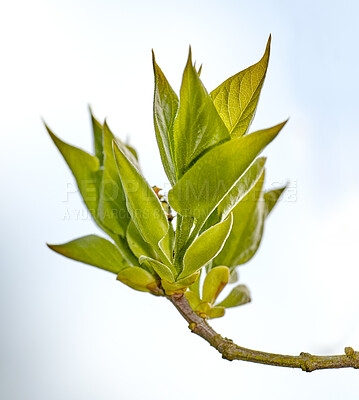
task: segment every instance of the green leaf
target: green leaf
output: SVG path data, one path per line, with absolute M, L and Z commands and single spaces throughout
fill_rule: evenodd
M 232 230 L 221 252 L 214 261 L 216 265 L 225 265 L 229 267 L 233 267 L 249 260 L 255 253 L 259 245 L 262 236 L 264 217 L 264 201 L 261 201 L 262 198 L 261 193 L 263 185 L 265 172 L 263 171 L 260 178 L 251 190 L 237 205 L 232 211 L 233 217 L 233 225 Z
M 103 159 L 104 155 L 103 146 L 103 140 L 102 125 L 93 115 L 91 107 L 89 107 L 93 132 L 94 142 L 95 154 L 98 159 L 101 166 L 103 165 Z
M 198 158 L 211 148 L 231 138 L 226 127 L 218 114 L 211 98 L 202 83 L 197 72 L 192 63 L 191 51 L 190 49 L 188 60 L 183 75 L 182 83 L 180 91 L 180 104 L 178 113 L 174 125 L 174 133 L 175 155 L 177 174 L 179 179 Z
M 173 227 L 171 223 L 168 223 L 169 227 L 167 232 L 165 236 L 159 241 L 158 246 L 161 251 L 166 255 L 166 259 L 168 259 L 170 263 L 166 263 L 174 272 L 176 274 L 175 269 L 173 266 L 173 257 L 174 239 L 175 233 Z
M 196 271 L 196 272 L 182 279 L 177 280 L 173 283 L 168 281 L 164 279 L 162 279 L 161 284 L 167 295 L 172 295 L 178 293 L 184 293 L 187 289 L 189 287 L 197 280 L 200 274 L 200 271 Z
M 235 307 L 248 303 L 251 301 L 249 289 L 244 285 L 239 285 L 234 288 L 226 298 L 220 303 L 216 306 L 221 307 L 228 308 Z
M 257 63 L 229 78 L 218 87 L 211 92 L 211 96 L 218 112 L 225 124 L 232 137 L 239 137 L 243 135 L 247 132 L 254 117 L 257 105 L 267 70 L 270 52 L 270 48 L 271 36 L 269 38 L 264 55 L 261 60 Z
M 45 123 L 45 126 L 51 138 L 66 161 L 74 176 L 83 199 L 88 209 L 96 222 L 101 226 L 101 224 L 97 216 L 97 212 L 99 197 L 97 184 L 99 180 L 99 161 L 96 157 L 91 155 L 80 149 L 70 145 L 60 140 Z
M 128 267 L 127 261 L 124 258 L 116 246 L 107 240 L 95 235 L 89 235 L 71 241 L 67 243 L 59 245 L 54 245 L 48 244 L 48 247 L 54 251 L 71 259 L 95 266 L 110 272 L 117 274 L 124 268 Z
M 67 163 L 74 176 L 83 199 L 94 220 L 100 228 L 106 232 L 112 238 L 127 261 L 127 265 L 131 265 L 136 264 L 136 260 L 124 241 L 123 238 L 120 237 L 103 223 L 98 216 L 98 208 L 100 196 L 99 188 L 103 173 L 100 167 L 98 158 L 91 155 L 80 149 L 66 143 L 59 139 L 49 128 L 45 123 L 45 126 L 51 138 L 57 147 Z
M 262 175 L 265 167 L 266 158 L 262 157 L 256 159 L 253 163 L 246 171 L 229 192 L 224 198 L 218 206 L 218 213 L 221 219 L 225 218 L 244 197 L 255 185 Z
M 225 309 L 224 307 L 220 307 L 216 306 L 214 307 L 210 307 L 208 311 L 208 318 L 211 319 L 223 317 L 225 313 Z
M 165 265 L 162 263 L 152 258 L 144 256 L 139 257 L 139 261 L 141 265 L 143 264 L 148 267 L 153 269 L 159 276 L 162 279 L 164 279 L 170 282 L 174 282 L 175 278 L 173 273 L 170 268 Z
M 253 163 L 246 171 L 229 192 L 223 199 L 215 210 L 211 214 L 206 221 L 201 231 L 207 230 L 211 226 L 212 226 L 225 218 L 245 195 L 247 194 L 259 179 L 264 169 L 266 158 L 259 158 L 253 162 Z
M 156 256 L 152 248 L 142 237 L 132 219 L 130 221 L 127 228 L 126 235 L 126 239 L 129 246 L 131 250 L 135 255 L 138 259 L 141 256 L 145 256 L 155 258 Z
M 219 266 L 210 270 L 207 275 L 204 281 L 203 288 L 203 296 L 202 300 L 211 304 L 215 304 L 214 303 L 218 296 L 226 285 L 228 284 L 229 278 L 230 273 L 228 268 L 224 266 Z
M 180 278 L 190 275 L 212 260 L 222 249 L 232 227 L 232 213 L 226 219 L 210 228 L 199 236 L 189 247 L 184 256 L 183 265 L 183 270 L 179 277 Z
M 132 158 L 132 162 L 134 163 L 138 162 L 137 163 L 139 167 L 138 160 L 139 162 L 137 151 L 131 146 L 129 144 L 125 144 L 125 146 L 129 151 L 132 155 L 133 156 Z
M 210 311 L 211 306 L 210 305 L 210 304 L 205 302 L 201 302 L 196 308 L 195 311 L 199 316 L 205 319 L 208 319 L 208 315 Z
M 205 302 L 202 302 L 196 306 L 195 311 L 199 316 L 205 319 L 211 319 L 218 318 L 223 316 L 226 310 L 222 307 L 216 307 L 218 306 L 212 307 L 209 303 Z
M 177 183 L 169 192 L 168 198 L 173 209 L 183 216 L 191 216 L 201 221 L 205 221 L 207 218 L 239 180 L 258 154 L 276 137 L 286 122 L 285 122 L 270 128 L 258 131 L 240 138 L 234 139 L 229 142 L 219 145 L 204 155 Z
M 177 214 L 177 225 L 176 229 L 175 240 L 174 253 L 175 265 L 181 267 L 181 256 L 183 256 L 183 248 L 187 242 L 194 224 L 194 217 L 183 217 L 179 214 Z
M 201 268 L 199 271 L 198 277 L 194 283 L 189 287 L 189 290 L 193 292 L 199 297 L 200 295 L 200 281 L 202 270 Z
M 265 192 L 264 195 L 264 199 L 266 206 L 266 216 L 268 216 L 276 204 L 282 194 L 286 188 L 287 184 L 286 186 L 280 188 Z
M 169 248 L 164 250 L 159 248 L 159 243 L 169 231 L 169 224 L 166 215 L 163 210 L 162 206 L 157 196 L 141 174 L 124 153 L 123 146 L 119 147 L 120 143 L 114 142 L 113 149 L 118 169 L 125 192 L 127 208 L 137 228 L 146 242 L 150 244 L 166 265 L 172 261 L 172 249 Z
M 189 290 L 184 293 L 192 309 L 195 310 L 198 305 L 200 304 L 201 300 L 198 295 L 194 292 L 190 290 Z
M 155 60 L 154 52 L 152 51 L 155 81 L 154 102 L 153 110 L 155 131 L 162 161 L 165 171 L 169 180 L 173 186 L 176 182 L 176 171 L 174 163 L 174 147 L 173 126 L 178 107 L 178 98 L 168 82 L 165 76 L 157 64 Z
M 134 289 L 139 291 L 150 292 L 157 295 L 161 294 L 158 285 L 158 283 L 154 277 L 150 273 L 139 267 L 129 267 L 119 272 L 117 279 L 128 286 Z
M 229 282 L 230 284 L 235 283 L 239 280 L 239 275 L 237 270 L 236 269 L 232 269 L 230 272 Z
M 130 222 L 130 217 L 126 207 L 126 199 L 117 167 L 112 148 L 112 142 L 115 138 L 105 122 L 103 126 L 103 150 L 104 154 L 103 169 L 103 173 L 100 186 L 100 196 L 98 210 L 98 216 L 103 225 L 110 229 L 113 232 L 125 238 L 128 223 Z

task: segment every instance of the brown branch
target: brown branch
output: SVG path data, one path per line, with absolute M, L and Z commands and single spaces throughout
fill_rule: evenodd
M 231 361 L 235 359 L 276 366 L 296 368 L 300 368 L 304 371 L 309 372 L 320 369 L 346 368 L 350 367 L 359 369 L 359 352 L 354 351 L 351 347 L 345 347 L 345 355 L 321 356 L 313 355 L 301 352 L 299 356 L 294 356 L 275 354 L 252 350 L 238 346 L 233 341 L 218 334 L 214 330 L 206 321 L 195 313 L 190 306 L 186 298 L 183 294 L 178 294 L 167 297 L 173 304 L 188 323 L 191 331 L 204 339 L 221 353 L 223 358 Z

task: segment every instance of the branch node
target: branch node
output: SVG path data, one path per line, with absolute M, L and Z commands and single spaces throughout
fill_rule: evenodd
M 215 347 L 221 347 L 223 338 L 222 337 L 220 334 L 217 334 L 213 336 L 213 342 L 212 346 Z
M 309 360 L 310 361 L 311 354 L 306 352 L 301 352 L 300 355 L 300 357 L 302 357 L 300 364 L 301 369 L 306 372 L 310 372 L 314 369 L 310 366 Z
M 344 350 L 346 355 L 351 358 L 355 358 L 355 352 L 353 348 L 351 347 L 345 347 L 345 349 Z
M 189 327 L 189 328 L 193 333 L 196 328 L 197 324 L 195 322 L 191 322 L 188 327 Z

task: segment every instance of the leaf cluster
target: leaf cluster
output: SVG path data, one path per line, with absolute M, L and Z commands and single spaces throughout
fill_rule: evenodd
M 261 241 L 265 221 L 285 188 L 268 191 L 264 190 L 265 165 L 266 159 L 258 156 L 283 128 L 285 122 L 269 128 L 249 133 L 267 70 L 270 50 L 270 37 L 265 52 L 259 62 L 229 78 L 215 89 L 208 93 L 192 60 L 191 50 L 184 70 L 179 97 L 175 93 L 152 55 L 155 81 L 153 112 L 155 132 L 164 169 L 172 186 L 167 198 L 159 194 L 159 189 L 148 183 L 140 167 L 136 151 L 116 137 L 105 121 L 101 123 L 91 114 L 94 142 L 94 156 L 62 141 L 47 127 L 48 132 L 73 173 L 83 199 L 95 222 L 107 234 L 108 240 L 92 234 L 61 245 L 48 245 L 51 249 L 67 257 L 115 273 L 120 281 L 134 289 L 161 296 L 184 293 L 193 309 L 203 318 L 216 318 L 224 315 L 225 308 L 239 306 L 250 301 L 249 290 L 242 284 L 235 286 L 223 301 L 216 303 L 218 296 L 226 285 L 236 283 L 238 279 L 237 267 L 249 261 L 256 252 Z

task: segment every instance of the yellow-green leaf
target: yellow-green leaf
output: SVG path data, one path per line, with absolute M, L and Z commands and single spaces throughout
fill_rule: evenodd
M 238 281 L 239 277 L 238 271 L 235 269 L 231 269 L 230 272 L 229 282 L 230 284 L 232 283 L 236 283 Z
M 175 278 L 173 272 L 171 269 L 159 261 L 149 257 L 143 256 L 139 257 L 139 261 L 141 265 L 143 264 L 147 267 L 151 268 L 158 274 L 161 279 L 164 279 L 170 282 L 174 282 Z
M 224 307 L 220 307 L 216 306 L 214 307 L 210 307 L 207 315 L 209 319 L 219 318 L 224 316 L 225 312 L 225 308 Z
M 103 224 L 113 232 L 125 238 L 128 222 L 129 224 L 130 217 L 126 207 L 126 198 L 118 171 L 112 148 L 112 142 L 115 138 L 105 122 L 103 126 L 103 150 L 104 154 L 103 165 L 103 173 L 100 186 L 100 194 L 98 210 L 98 217 Z
M 185 278 L 177 280 L 173 283 L 168 281 L 164 279 L 162 279 L 161 284 L 167 295 L 172 295 L 176 293 L 182 293 L 186 291 L 188 287 L 189 287 L 197 280 L 200 273 L 200 271 L 196 271 L 195 273 L 185 277 Z
M 233 225 L 232 230 L 221 252 L 214 261 L 216 265 L 224 265 L 231 267 L 241 264 L 247 261 L 253 256 L 257 249 L 261 239 L 263 228 L 265 203 L 262 198 L 262 190 L 265 172 L 264 170 L 255 185 L 250 191 L 236 206 L 232 211 L 233 217 Z
M 270 128 L 258 131 L 246 136 L 235 139 L 220 145 L 211 150 L 200 159 L 196 163 L 177 183 L 169 192 L 169 201 L 174 210 L 183 216 L 191 216 L 201 221 L 205 221 L 207 218 L 239 180 L 258 154 L 276 137 L 286 122 L 285 122 Z
M 194 283 L 190 285 L 189 290 L 193 292 L 198 296 L 200 296 L 200 280 L 203 268 L 199 270 L 198 279 L 197 277 Z
M 248 288 L 244 285 L 237 285 L 224 300 L 216 306 L 221 307 L 227 308 L 236 307 L 247 303 L 251 301 L 250 293 Z
M 261 157 L 256 159 L 243 175 L 224 198 L 218 206 L 218 214 L 221 219 L 225 218 L 244 197 L 255 185 L 262 175 L 264 170 L 266 159 L 265 157 Z
M 194 292 L 190 290 L 189 290 L 184 293 L 192 309 L 195 310 L 198 305 L 200 304 L 201 300 L 198 295 Z
M 266 216 L 268 216 L 274 207 L 277 203 L 282 194 L 286 188 L 286 186 L 280 188 L 268 191 L 264 193 L 264 200 L 266 204 Z
M 215 304 L 214 303 L 218 296 L 226 285 L 228 284 L 230 272 L 226 266 L 219 266 L 210 270 L 207 275 L 204 281 L 203 288 L 203 293 L 202 300 L 211 304 Z
M 232 227 L 232 223 L 233 219 L 231 213 L 225 220 L 213 226 L 199 236 L 189 247 L 184 255 L 183 264 L 183 270 L 179 277 L 182 278 L 192 274 L 208 263 L 221 251 L 230 232 Z
M 127 208 L 135 224 L 145 241 L 150 244 L 160 257 L 162 262 L 167 264 L 171 262 L 172 256 L 172 249 L 165 249 L 165 253 L 159 246 L 159 241 L 168 233 L 169 225 L 166 215 L 157 196 L 145 179 L 119 146 L 120 144 L 113 142 L 113 148 L 116 161 L 122 184 L 125 192 Z
M 107 271 L 117 274 L 124 268 L 128 267 L 127 261 L 122 255 L 116 246 L 107 240 L 95 235 L 89 235 L 71 241 L 65 244 L 55 245 L 48 244 L 48 247 L 54 251 L 68 258 L 101 268 Z
M 257 63 L 229 78 L 218 87 L 211 92 L 211 96 L 218 112 L 225 124 L 232 137 L 239 137 L 243 135 L 247 132 L 255 114 L 260 94 L 266 74 L 267 70 L 270 52 L 270 46 L 271 38 L 269 38 L 265 52 L 261 60 Z
M 90 107 L 89 108 L 93 133 L 94 142 L 95 154 L 98 159 L 101 166 L 103 165 L 104 152 L 103 149 L 103 140 L 102 125 L 94 116 Z
M 97 223 L 101 224 L 97 216 L 98 203 L 99 199 L 98 184 L 100 175 L 99 168 L 99 160 L 95 157 L 80 149 L 66 143 L 61 140 L 51 131 L 49 127 L 45 124 L 45 126 L 52 140 L 64 158 L 74 176 L 81 194 L 86 206 Z
M 153 111 L 154 115 L 154 124 L 157 141 L 163 165 L 168 178 L 173 186 L 176 182 L 176 171 L 174 163 L 174 146 L 173 127 L 174 121 L 178 108 L 178 98 L 168 82 L 165 76 L 157 64 L 155 60 L 154 52 L 152 50 L 155 82 L 154 101 Z
M 154 277 L 150 273 L 139 267 L 129 267 L 119 272 L 117 279 L 128 286 L 134 289 L 139 291 L 150 292 L 154 294 L 160 294 L 160 290 L 158 286 L 158 283 Z
M 136 226 L 131 219 L 127 228 L 126 234 L 126 238 L 128 245 L 137 258 L 141 256 L 147 256 L 152 258 L 156 257 L 156 256 L 152 248 L 142 237 Z
M 226 127 L 218 114 L 211 98 L 202 83 L 197 72 L 192 63 L 191 49 L 190 49 L 187 63 L 184 72 L 180 92 L 180 103 L 178 113 L 174 125 L 174 134 L 175 156 L 177 173 L 177 177 L 180 178 L 196 160 L 211 148 L 225 141 L 230 140 L 230 136 Z

